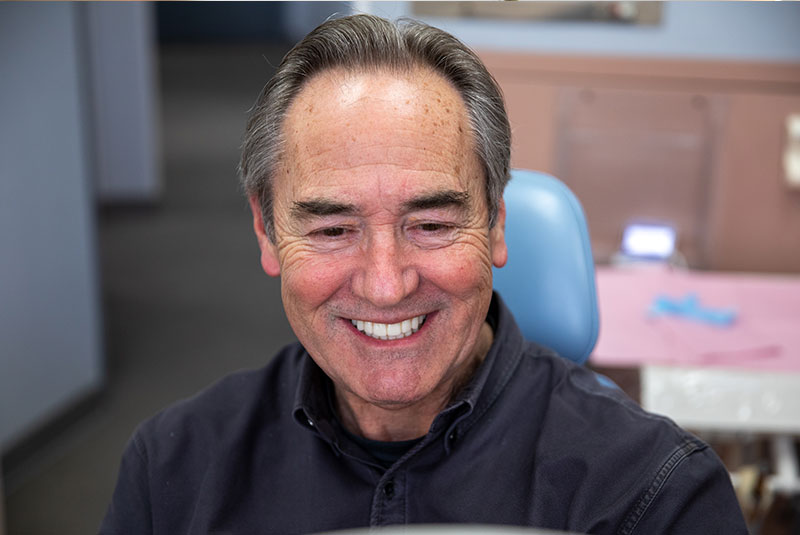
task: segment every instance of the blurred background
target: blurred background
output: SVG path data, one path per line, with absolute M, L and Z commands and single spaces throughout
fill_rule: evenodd
M 504 90 L 514 132 L 513 165 L 552 173 L 570 186 L 585 206 L 597 266 L 601 313 L 606 313 L 612 270 L 642 259 L 717 281 L 735 280 L 731 295 L 743 295 L 742 284 L 769 284 L 776 300 L 761 307 L 781 320 L 779 358 L 763 378 L 737 360 L 735 368 L 755 382 L 753 398 L 783 420 L 759 428 L 760 412 L 736 413 L 726 425 L 714 406 L 726 403 L 706 395 L 710 424 L 695 422 L 694 429 L 712 442 L 733 472 L 753 533 L 799 533 L 796 435 L 800 434 L 800 344 L 790 335 L 800 324 L 800 4 L 729 2 L 412 3 L 408 2 L 162 3 L 0 3 L 0 486 L 0 532 L 16 535 L 69 535 L 95 532 L 111 498 L 121 452 L 137 424 L 171 402 L 191 395 L 230 371 L 261 366 L 283 345 L 295 339 L 281 309 L 279 282 L 262 274 L 249 211 L 236 180 L 238 153 L 248 109 L 290 46 L 327 17 L 358 12 L 421 18 L 454 34 L 480 53 Z M 645 388 L 653 369 L 634 359 L 613 359 L 619 353 L 602 329 L 594 365 L 612 377 L 635 399 L 683 420 Z M 697 367 L 723 397 L 736 389 L 717 383 L 727 370 L 710 367 L 708 358 Z M 626 233 L 645 230 L 645 249 L 624 246 Z M 668 244 L 654 252 L 647 245 L 666 232 Z

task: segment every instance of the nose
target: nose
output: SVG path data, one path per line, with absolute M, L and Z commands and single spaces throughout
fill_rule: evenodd
M 376 307 L 389 307 L 397 304 L 416 290 L 419 282 L 418 272 L 411 261 L 409 252 L 404 250 L 403 244 L 390 232 L 383 235 L 375 235 L 369 240 L 362 252 L 361 266 L 354 276 L 353 283 L 354 293 Z

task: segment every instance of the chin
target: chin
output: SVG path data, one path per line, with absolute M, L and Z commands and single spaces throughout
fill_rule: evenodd
M 410 381 L 402 382 L 398 384 L 395 379 L 388 384 L 382 384 L 378 381 L 370 383 L 366 389 L 366 395 L 365 400 L 372 404 L 386 409 L 403 408 L 414 404 L 426 398 L 431 392 L 421 391 L 410 387 Z

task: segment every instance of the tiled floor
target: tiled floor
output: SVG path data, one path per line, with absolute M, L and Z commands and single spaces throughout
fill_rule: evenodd
M 249 212 L 237 185 L 236 166 L 247 111 L 282 55 L 283 46 L 168 47 L 160 56 L 164 193 L 162 202 L 150 208 L 105 208 L 98 217 L 108 388 L 89 414 L 8 474 L 6 511 L 9 535 L 73 535 L 95 533 L 112 493 L 121 452 L 136 424 L 170 402 L 194 393 L 231 370 L 262 365 L 280 347 L 294 338 L 281 309 L 278 280 L 269 279 L 261 270 Z

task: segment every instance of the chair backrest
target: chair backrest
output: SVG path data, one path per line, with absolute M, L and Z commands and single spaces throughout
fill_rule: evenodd
M 585 362 L 595 345 L 598 333 L 598 314 L 594 266 L 585 216 L 579 201 L 563 183 L 548 174 L 522 170 L 512 170 L 512 178 L 504 193 L 506 208 L 506 241 L 508 245 L 508 261 L 505 267 L 494 270 L 494 286 L 511 310 L 526 339 L 533 341 L 557 351 L 562 356 L 581 364 Z

